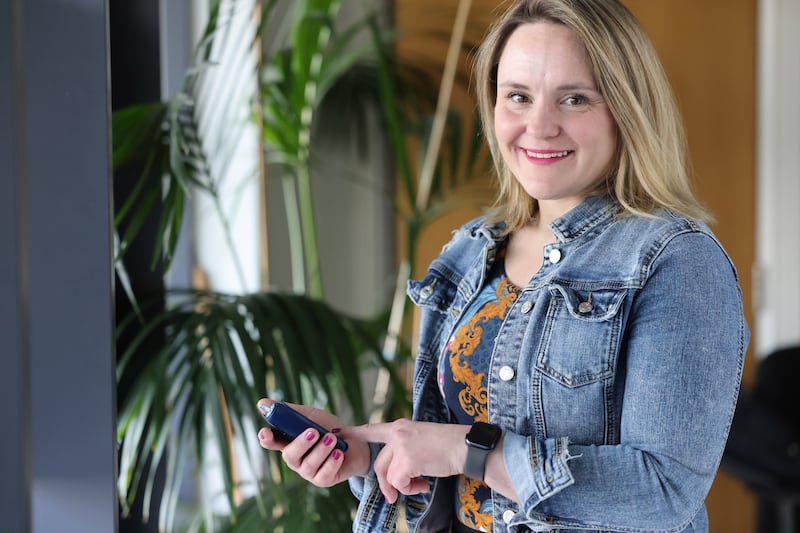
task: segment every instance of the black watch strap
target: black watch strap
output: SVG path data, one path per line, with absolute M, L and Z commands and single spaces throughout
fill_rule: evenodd
M 468 477 L 475 480 L 482 481 L 484 477 L 486 461 L 489 452 L 494 449 L 502 433 L 501 429 L 497 426 L 483 422 L 475 422 L 468 433 L 465 439 L 467 447 L 467 452 L 464 467 L 464 474 Z
M 486 458 L 490 450 L 482 450 L 474 447 L 468 446 L 466 459 L 464 466 L 464 473 L 466 477 L 483 482 L 485 471 Z

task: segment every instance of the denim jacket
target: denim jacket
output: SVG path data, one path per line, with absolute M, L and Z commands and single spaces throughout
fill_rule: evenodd
M 490 422 L 504 429 L 503 458 L 521 504 L 493 491 L 494 532 L 521 531 L 707 532 L 708 524 L 704 500 L 718 468 L 735 407 L 749 334 L 743 315 L 741 294 L 734 265 L 706 225 L 664 212 L 656 218 L 620 217 L 618 204 L 608 197 L 591 197 L 549 226 L 557 241 L 544 248 L 544 263 L 509 311 L 496 340 L 488 375 L 488 407 Z M 414 420 L 451 422 L 436 381 L 437 362 L 460 316 L 481 287 L 502 242 L 502 226 L 487 225 L 482 217 L 463 226 L 430 266 L 423 280 L 409 282 L 408 295 L 422 310 L 413 388 Z M 430 479 L 432 492 L 402 499 L 409 531 L 416 533 L 446 531 L 454 513 L 452 479 Z M 350 481 L 360 503 L 352 531 L 358 533 L 389 532 L 397 519 L 398 505 L 387 504 L 372 475 Z

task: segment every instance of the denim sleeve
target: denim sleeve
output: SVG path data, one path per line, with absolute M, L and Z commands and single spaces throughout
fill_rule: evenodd
M 575 482 L 570 469 L 567 464 L 572 457 L 569 451 L 567 438 L 553 439 L 540 439 L 508 433 L 504 437 L 503 449 L 504 463 L 521 498 L 529 507 L 534 507 Z M 526 465 L 533 467 L 528 471 L 519 469 L 519 465 Z
M 367 476 L 353 476 L 348 480 L 351 491 L 359 502 L 353 522 L 352 527 L 352 533 L 392 533 L 395 529 L 397 519 L 398 505 L 388 504 L 380 489 L 374 469 L 374 462 L 383 445 L 378 443 L 369 443 L 370 453 L 370 468 Z
M 552 527 L 632 532 L 683 531 L 703 508 L 703 504 L 719 466 L 736 403 L 749 333 L 743 316 L 741 293 L 733 266 L 719 244 L 707 233 L 681 233 L 653 252 L 652 260 L 645 262 L 645 283 L 633 299 L 617 376 L 624 376 L 624 394 L 621 407 L 618 445 L 587 445 L 559 439 L 537 439 L 508 434 L 504 443 L 504 459 L 522 505 L 513 523 L 548 524 Z

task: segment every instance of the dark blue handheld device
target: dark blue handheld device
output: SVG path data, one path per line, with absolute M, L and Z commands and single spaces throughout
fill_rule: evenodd
M 278 439 L 288 442 L 292 441 L 302 432 L 309 428 L 315 428 L 321 436 L 331 431 L 311 420 L 292 408 L 285 404 L 280 402 L 276 402 L 267 407 L 262 410 L 264 419 L 273 431 Z M 344 452 L 348 449 L 347 443 L 341 439 L 337 439 L 335 447 Z

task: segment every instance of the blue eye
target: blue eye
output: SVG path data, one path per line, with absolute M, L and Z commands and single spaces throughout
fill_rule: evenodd
M 527 97 L 524 95 L 518 92 L 513 92 L 508 95 L 508 97 L 512 102 L 517 103 L 524 103 L 528 101 Z
M 564 99 L 563 103 L 570 106 L 576 106 L 583 105 L 588 103 L 588 98 L 582 95 L 571 95 Z

